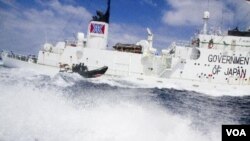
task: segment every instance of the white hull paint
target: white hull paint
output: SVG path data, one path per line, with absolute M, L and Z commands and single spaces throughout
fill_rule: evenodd
M 202 48 L 198 49 L 200 53 L 200 58 L 196 60 L 190 59 L 190 57 L 194 49 L 190 47 L 176 47 L 177 52 L 173 58 L 172 56 L 172 63 L 169 69 L 161 67 L 163 66 L 167 66 L 167 64 L 162 63 L 162 60 L 167 59 L 163 56 L 144 56 L 140 54 L 127 53 L 112 51 L 101 50 L 83 49 L 84 54 L 82 60 L 79 62 L 84 62 L 88 66 L 95 68 L 105 65 L 109 66 L 109 71 L 108 69 L 107 74 L 120 76 L 131 77 L 136 77 L 151 76 L 161 78 L 165 78 L 189 80 L 193 81 L 202 82 L 221 84 L 238 85 L 250 85 L 250 73 L 246 70 L 250 70 L 250 63 L 249 57 L 243 57 L 247 56 L 248 52 L 238 52 L 236 53 L 229 50 L 228 51 L 207 49 Z M 234 54 L 235 58 L 241 60 L 241 61 L 234 63 L 230 62 L 230 60 L 226 60 L 232 55 L 229 54 Z M 182 58 L 182 53 L 188 54 Z M 148 64 L 144 64 L 143 60 L 146 60 Z M 227 56 L 220 55 L 226 52 Z M 154 70 L 147 69 L 152 67 Z
M 14 68 L 23 68 L 29 70 L 34 71 L 40 74 L 55 75 L 61 70 L 57 67 L 50 66 L 46 65 L 37 64 L 28 62 L 15 59 L 5 56 L 3 56 L 3 64 L 5 67 Z

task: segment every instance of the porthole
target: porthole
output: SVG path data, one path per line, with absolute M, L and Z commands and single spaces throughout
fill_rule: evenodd
M 200 50 L 196 48 L 194 48 L 193 47 L 192 52 L 190 56 L 191 61 L 192 60 L 196 60 L 200 58 L 200 54 L 201 54 Z

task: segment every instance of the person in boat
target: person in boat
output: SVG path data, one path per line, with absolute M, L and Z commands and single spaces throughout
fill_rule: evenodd
M 85 63 L 80 63 L 80 70 L 81 72 L 86 71 L 88 71 L 88 68 L 83 64 Z
M 78 72 L 80 69 L 79 64 L 73 64 L 72 67 L 72 71 L 74 72 Z
M 86 67 L 83 63 L 83 69 L 84 71 L 88 71 L 87 65 Z
M 233 29 L 233 31 L 239 31 L 238 27 L 234 28 L 236 29 Z
M 85 63 L 81 63 L 79 64 L 73 64 L 72 67 L 72 71 L 75 72 L 84 72 L 88 71 L 87 65 L 86 67 L 84 64 Z
M 71 69 L 73 73 L 75 70 L 75 64 L 72 64 L 72 69 Z

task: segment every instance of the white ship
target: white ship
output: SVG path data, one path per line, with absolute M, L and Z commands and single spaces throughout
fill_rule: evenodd
M 181 88 L 193 90 L 206 88 L 212 90 L 211 88 L 219 89 L 222 87 L 227 90 L 236 89 L 250 91 L 250 28 L 246 31 L 239 31 L 237 28 L 228 32 L 227 36 L 220 33 L 211 33 L 207 31 L 207 24 L 210 15 L 208 11 L 204 12 L 204 26 L 203 31 L 196 36 L 189 44 L 172 43 L 170 47 L 161 51 L 161 55 L 156 55 L 156 50 L 153 46 L 153 35 L 148 28 L 148 38 L 140 41 L 135 44 L 116 44 L 111 51 L 107 46 L 109 26 L 110 4 L 109 0 L 106 13 L 97 12 L 97 16 L 93 17 L 88 26 L 87 35 L 78 32 L 76 41 L 68 41 L 58 42 L 55 46 L 46 42 L 40 51 L 37 58 L 32 57 L 24 59 L 10 53 L 3 53 L 3 57 L 4 66 L 11 67 L 21 67 L 30 68 L 44 72 L 59 72 L 61 64 L 66 64 L 71 67 L 75 64 L 84 63 L 90 69 L 96 69 L 105 66 L 109 67 L 104 77 L 110 77 L 116 79 L 125 78 L 129 80 L 134 80 L 143 83 L 154 83 L 158 86 L 167 87 L 172 84 L 182 86 Z

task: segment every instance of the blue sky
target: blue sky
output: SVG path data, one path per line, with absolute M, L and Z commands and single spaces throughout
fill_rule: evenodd
M 154 47 L 159 50 L 168 47 L 174 41 L 185 40 L 189 40 L 193 34 L 202 28 L 202 19 L 203 11 L 209 10 L 211 14 L 211 18 L 209 22 L 210 28 L 215 30 L 219 27 L 224 30 L 237 26 L 244 31 L 250 24 L 250 5 L 244 0 L 111 0 L 111 15 L 110 20 L 109 47 L 118 42 L 127 43 L 135 43 L 140 40 L 146 38 L 146 28 L 149 27 L 154 34 Z M 75 34 L 79 31 L 86 33 L 88 24 L 97 9 L 102 10 L 106 10 L 106 0 L 0 0 L 0 49 L 11 50 L 22 53 L 32 53 L 36 54 L 45 41 L 54 43 L 57 41 L 74 38 Z

